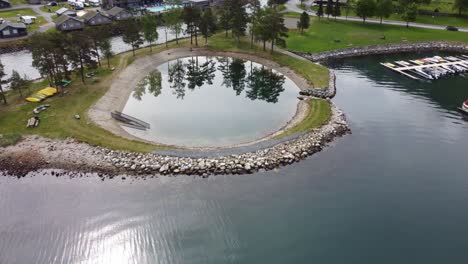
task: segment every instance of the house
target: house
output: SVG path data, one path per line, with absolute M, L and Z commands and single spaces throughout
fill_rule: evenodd
M 185 0 L 182 2 L 184 6 L 189 6 L 189 5 L 193 6 L 198 7 L 203 10 L 209 7 L 211 3 L 210 0 Z
M 11 5 L 9 1 L 10 0 L 0 0 L 0 9 L 3 8 L 7 8 L 11 7 Z
M 125 8 L 138 7 L 143 5 L 145 1 L 141 0 L 103 0 L 102 4 L 104 8 L 120 7 Z
M 57 30 L 63 31 L 67 31 L 80 30 L 84 28 L 84 22 L 81 20 L 75 17 L 71 17 L 66 15 L 62 15 L 53 22 L 57 25 L 56 26 Z
M 119 21 L 128 19 L 132 17 L 132 14 L 128 11 L 122 8 L 118 7 L 114 7 L 112 8 L 106 12 L 107 16 L 111 18 L 113 20 Z
M 88 25 L 92 26 L 97 25 L 109 24 L 112 23 L 112 19 L 106 15 L 100 12 L 92 11 L 90 11 L 81 17 L 84 21 L 85 24 Z
M 26 26 L 24 23 L 16 23 L 6 22 L 2 24 L 0 24 L 0 38 L 9 38 L 16 37 L 25 36 L 27 35 L 27 31 Z
M 75 17 L 77 16 L 75 11 L 71 10 L 70 10 L 67 8 L 64 7 L 59 9 L 54 13 L 58 16 L 66 15 L 68 16 Z

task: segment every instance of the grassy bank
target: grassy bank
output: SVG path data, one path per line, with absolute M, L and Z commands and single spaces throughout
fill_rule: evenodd
M 113 79 L 118 76 L 119 72 L 138 58 L 150 55 L 149 48 L 145 48 L 136 51 L 136 57 L 132 56 L 131 52 L 127 52 L 114 57 L 111 62 L 116 71 L 111 71 L 105 67 L 94 70 L 97 74 L 98 82 L 93 84 L 89 78 L 84 85 L 76 75 L 73 79 L 73 83 L 66 89 L 67 93 L 63 96 L 57 95 L 48 99 L 44 103 L 51 104 L 50 108 L 44 111 L 39 115 L 41 119 L 39 127 L 35 128 L 26 128 L 26 120 L 33 116 L 32 110 L 40 104 L 28 103 L 15 92 L 11 91 L 7 94 L 9 105 L 0 105 L 0 134 L 7 135 L 11 134 L 26 135 L 35 134 L 51 138 L 63 139 L 69 137 L 94 145 L 102 146 L 114 149 L 142 152 L 148 152 L 158 149 L 163 149 L 167 147 L 126 139 L 116 135 L 95 125 L 87 116 L 88 109 L 106 93 Z M 328 69 L 306 61 L 297 59 L 278 53 L 269 54 L 256 47 L 251 50 L 248 41 L 242 41 L 238 47 L 232 38 L 225 38 L 220 35 L 216 35 L 209 40 L 208 48 L 218 51 L 226 51 L 248 53 L 274 60 L 283 65 L 290 67 L 300 74 L 304 73 L 308 80 L 321 86 L 328 82 Z M 29 91 L 23 91 L 28 95 L 49 85 L 45 80 L 31 84 Z M 188 40 L 181 40 L 179 45 L 171 43 L 169 48 L 190 46 Z M 153 53 L 161 52 L 166 49 L 165 45 L 153 46 Z M 82 117 L 78 120 L 73 117 L 77 114 Z
M 292 128 L 277 136 L 276 138 L 281 138 L 292 135 L 298 133 L 309 131 L 312 129 L 319 127 L 325 124 L 330 119 L 331 113 L 331 107 L 329 102 L 325 100 L 321 99 L 312 99 L 308 101 L 309 107 L 309 111 L 306 118 L 298 124 Z
M 397 26 L 366 23 L 346 21 L 322 19 L 312 18 L 311 27 L 302 35 L 296 31 L 290 32 L 287 41 L 288 49 L 301 52 L 318 52 L 346 48 L 360 46 L 395 43 L 435 41 L 451 41 L 468 42 L 467 33 L 446 31 L 412 27 L 408 28 Z
M 0 134 L 0 147 L 5 147 L 16 144 L 21 138 L 22 137 L 21 134 L 17 133 L 11 133 L 9 134 L 3 134 L 5 135 Z
M 247 38 L 243 38 L 239 44 L 235 43 L 231 38 L 227 38 L 222 34 L 218 34 L 210 38 L 208 48 L 221 51 L 226 51 L 244 53 L 250 54 L 272 60 L 278 63 L 282 66 L 285 66 L 290 68 L 303 77 L 314 87 L 327 87 L 329 79 L 328 73 L 328 69 L 322 66 L 309 62 L 311 61 L 297 59 L 281 53 L 277 52 L 270 53 L 269 51 L 265 52 L 260 46 L 255 46 L 251 50 L 249 41 Z

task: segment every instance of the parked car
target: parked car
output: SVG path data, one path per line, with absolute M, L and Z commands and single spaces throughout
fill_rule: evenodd
M 447 25 L 446 30 L 451 31 L 458 31 L 458 28 L 454 26 L 448 26 Z
M 0 18 L 0 24 L 2 24 L 6 22 L 7 21 L 3 18 Z
M 56 6 L 59 4 L 56 2 L 50 2 L 46 5 L 49 6 Z

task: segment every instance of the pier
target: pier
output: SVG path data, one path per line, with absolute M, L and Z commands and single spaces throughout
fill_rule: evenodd
M 150 124 L 147 123 L 134 117 L 127 115 L 118 111 L 115 111 L 111 113 L 112 118 L 113 118 L 121 122 L 126 126 L 137 129 L 144 130 L 148 129 L 150 128 Z
M 405 76 L 416 80 L 427 79 L 431 80 L 438 79 L 442 77 L 450 74 L 454 74 L 468 72 L 468 56 L 464 55 L 459 56 L 448 56 L 443 58 L 438 56 L 427 58 L 415 60 L 405 61 L 396 61 L 392 63 L 379 63 L 388 68 Z

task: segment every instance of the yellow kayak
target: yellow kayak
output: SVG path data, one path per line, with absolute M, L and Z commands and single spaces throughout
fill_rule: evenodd
M 26 101 L 31 102 L 40 102 L 48 97 L 50 97 L 56 94 L 57 93 L 57 89 L 52 87 L 48 87 L 39 91 L 27 98 L 26 97 Z

